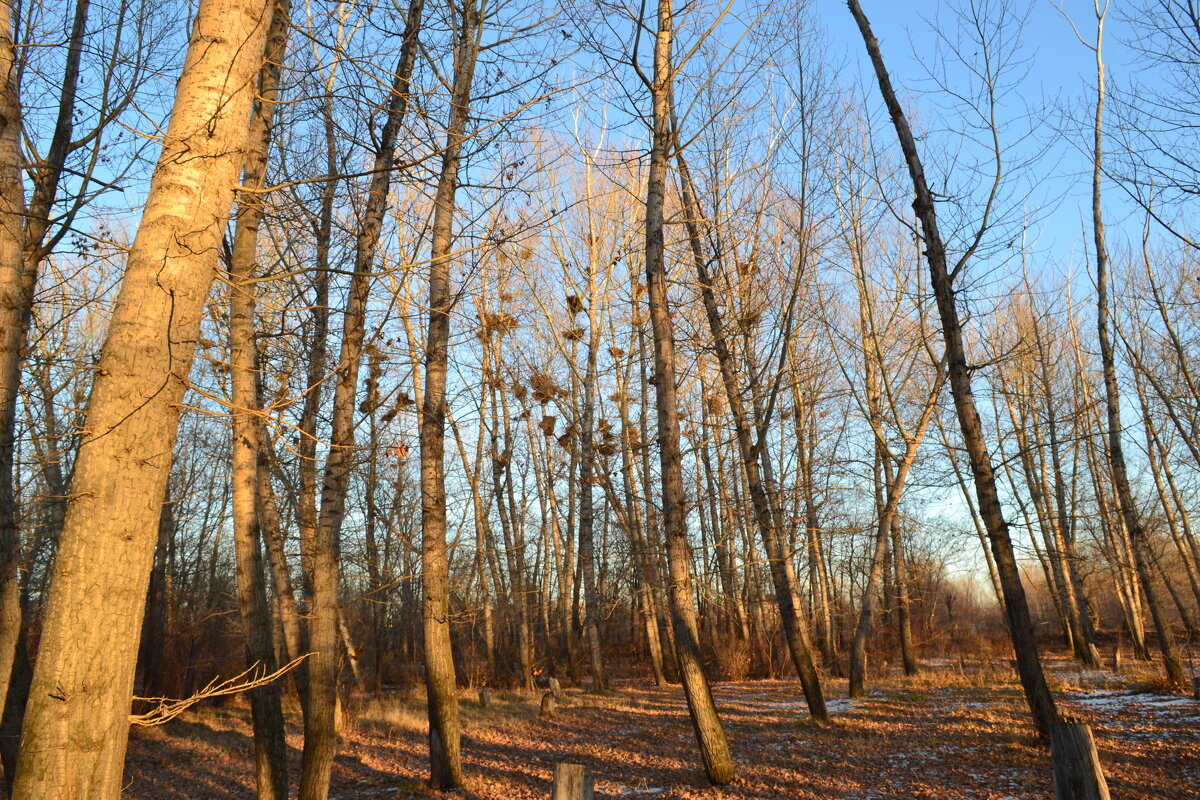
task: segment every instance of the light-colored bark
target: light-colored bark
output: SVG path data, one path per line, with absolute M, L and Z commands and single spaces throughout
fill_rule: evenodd
M 116 798 L 120 790 L 138 640 L 161 506 L 203 307 L 213 280 L 222 233 L 244 157 L 255 79 L 262 62 L 272 4 L 257 0 L 205 0 L 198 8 L 172 114 L 99 363 L 60 544 L 26 719 L 14 798 Z
M 259 401 L 256 329 L 255 325 L 257 286 L 252 280 L 257 262 L 258 232 L 265 211 L 259 191 L 263 186 L 271 139 L 279 76 L 286 45 L 290 4 L 285 0 L 276 6 L 267 43 L 267 59 L 259 76 L 256 108 L 252 116 L 242 183 L 246 189 L 238 197 L 238 210 L 229 270 L 231 288 L 229 322 L 232 418 L 232 504 L 239 608 L 244 631 L 248 661 L 264 674 L 273 673 L 277 666 L 260 539 L 259 510 L 259 459 L 262 446 Z M 288 795 L 287 754 L 279 682 L 253 688 L 250 694 L 256 761 L 256 783 L 259 800 L 286 800 Z

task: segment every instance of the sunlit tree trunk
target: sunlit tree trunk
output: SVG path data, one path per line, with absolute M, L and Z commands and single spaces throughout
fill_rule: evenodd
M 428 708 L 431 785 L 437 789 L 457 789 L 464 785 L 454 662 L 451 648 L 444 451 L 450 312 L 454 303 L 450 280 L 457 185 L 481 30 L 479 11 L 473 0 L 463 0 L 457 29 L 450 111 L 438 182 L 434 199 L 423 405 L 420 427 L 423 542 L 422 550 L 425 669 Z
M 239 195 L 237 220 L 229 267 L 231 289 L 229 322 L 232 419 L 232 501 L 239 607 L 245 634 L 248 661 L 264 675 L 276 671 L 276 658 L 259 535 L 259 457 L 263 443 L 260 437 L 258 367 L 255 318 L 257 287 L 252 281 L 257 263 L 258 233 L 264 210 L 260 195 L 268 159 L 279 76 L 288 30 L 289 5 L 286 0 L 275 8 L 267 44 L 267 58 L 258 80 L 258 98 L 252 118 L 242 185 L 248 189 Z M 256 758 L 256 781 L 259 800 L 287 800 L 287 756 L 279 682 L 254 688 L 250 694 Z
M 1109 333 L 1108 284 L 1108 255 L 1102 211 L 1101 192 L 1103 147 L 1102 128 L 1105 97 L 1105 70 L 1102 54 L 1104 13 L 1097 11 L 1097 39 L 1095 49 L 1097 73 L 1097 95 L 1095 109 L 1092 190 L 1092 211 L 1096 266 L 1098 333 L 1106 402 L 1106 433 L 1118 507 L 1130 537 L 1134 563 L 1145 600 L 1154 623 L 1167 678 L 1174 685 L 1181 688 L 1187 684 L 1177 645 L 1154 583 L 1149 541 L 1130 487 L 1121 437 L 1120 400 L 1113 349 Z
M 734 765 L 703 667 L 694 599 L 684 500 L 673 325 L 670 315 L 665 268 L 665 237 L 664 208 L 667 173 L 671 142 L 670 98 L 674 76 L 671 55 L 674 16 L 670 0 L 658 0 L 653 76 L 650 86 L 653 109 L 650 158 L 645 216 L 645 256 L 649 311 L 653 334 L 658 443 L 660 448 L 663 526 L 667 544 L 670 596 L 677 661 L 691 717 L 708 780 L 715 785 L 729 784 L 735 777 Z
M 245 0 L 205 0 L 198 8 L 172 114 L 99 363 L 57 558 L 24 730 L 14 797 L 26 799 L 57 797 L 116 798 L 120 792 L 136 657 L 146 590 L 181 407 L 204 306 L 214 275 L 223 230 L 244 158 L 255 79 L 262 63 L 272 4 Z
M 723 320 L 716 299 L 702 246 L 701 222 L 703 215 L 683 153 L 677 151 L 676 155 L 687 222 L 688 237 L 709 327 L 718 361 L 727 404 L 733 417 L 736 439 L 756 524 L 766 550 L 785 635 L 794 666 L 801 682 L 810 713 L 817 722 L 827 723 L 829 718 L 819 677 L 812 660 L 810 638 L 802 609 L 799 604 L 799 592 L 789 551 L 780 540 L 777 509 L 773 509 L 761 468 L 763 441 L 754 442 L 751 435 L 751 420 L 743 402 L 725 332 Z

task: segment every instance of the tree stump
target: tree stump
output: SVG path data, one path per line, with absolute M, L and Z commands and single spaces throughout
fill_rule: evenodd
M 1193 698 L 1198 701 L 1200 701 L 1200 676 L 1192 677 L 1192 684 Z
M 554 695 L 555 699 L 561 702 L 564 698 L 563 691 L 559 680 L 553 676 L 548 679 L 548 687 L 551 693 Z
M 564 763 L 558 763 L 555 767 L 551 800 L 594 800 L 594 781 L 590 767 L 583 765 Z
M 543 717 L 553 717 L 557 710 L 557 700 L 553 692 L 547 692 L 542 696 L 540 715 Z
M 1121 658 L 1119 646 L 1114 646 L 1112 652 L 1112 672 L 1120 672 L 1121 666 Z
M 1090 728 L 1082 720 L 1064 716 L 1052 726 L 1051 738 L 1054 785 L 1057 800 L 1111 800 Z
M 480 689 L 479 694 L 479 704 L 481 708 L 486 708 L 490 707 L 493 698 L 492 695 L 492 689 L 485 687 Z

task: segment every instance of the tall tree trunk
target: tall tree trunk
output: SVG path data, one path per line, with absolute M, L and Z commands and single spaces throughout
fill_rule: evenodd
M 411 0 L 406 17 L 399 60 L 386 107 L 385 118 L 373 163 L 367 199 L 356 240 L 354 267 L 345 312 L 331 423 L 330 447 L 326 462 L 321 494 L 321 508 L 311 555 L 312 606 L 308 610 L 309 647 L 315 654 L 307 660 L 308 706 L 304 721 L 305 735 L 299 800 L 326 800 L 337 744 L 337 669 L 339 650 L 339 566 L 340 534 L 354 458 L 356 402 L 359 370 L 365 336 L 366 311 L 372 272 L 386 210 L 392 163 L 401 126 L 409 107 L 411 77 L 416 57 L 424 0 Z
M 0 5 L 0 708 L 5 707 L 14 670 L 14 660 L 23 655 L 23 618 L 21 604 L 21 538 L 17 523 L 14 489 L 15 426 L 26 309 L 32 305 L 33 279 L 25 270 L 23 225 L 25 210 L 22 169 L 23 165 L 21 108 L 19 94 L 16 46 L 13 41 L 12 3 L 3 1 Z M 5 725 L 4 740 L 0 744 L 7 785 L 11 785 L 14 777 L 12 770 L 18 731 L 9 731 Z
M 257 285 L 252 281 L 257 261 L 258 231 L 264 212 L 261 195 L 272 136 L 272 126 L 279 75 L 287 41 L 289 2 L 285 0 L 275 8 L 267 43 L 267 58 L 259 77 L 256 107 L 253 113 L 242 184 L 249 190 L 239 194 L 237 219 L 229 269 L 231 287 L 229 320 L 232 418 L 232 502 L 239 605 L 249 661 L 262 674 L 271 674 L 277 667 L 259 535 L 259 456 L 263 444 L 260 437 L 257 343 L 255 322 Z M 275 682 L 250 691 L 252 724 L 256 754 L 256 781 L 259 800 L 286 800 L 288 795 L 287 753 L 279 684 Z
M 595 454 L 593 428 L 594 424 L 598 373 L 598 352 L 600 345 L 600 331 L 598 313 L 599 288 L 593 258 L 588 269 L 589 302 L 585 312 L 588 316 L 589 332 L 583 388 L 583 399 L 579 433 L 580 465 L 579 550 L 586 605 L 585 628 L 588 644 L 594 691 L 607 690 L 607 678 L 604 666 L 601 644 L 599 616 L 601 611 L 596 579 L 593 494 Z M 594 233 L 589 231 L 589 240 L 594 240 Z
M 247 0 L 205 0 L 199 4 L 170 122 L 97 370 L 58 554 L 25 724 L 14 797 L 28 799 L 54 797 L 116 798 L 120 791 L 137 650 L 147 584 L 183 397 L 204 307 L 214 275 L 222 232 L 244 157 L 255 79 L 262 62 L 272 4 Z
M 660 450 L 663 524 L 667 545 L 671 610 L 678 666 L 708 781 L 716 785 L 729 784 L 736 776 L 726 737 L 704 672 L 695 610 L 685 514 L 673 327 L 669 309 L 665 268 L 665 241 L 664 204 L 671 136 L 670 101 L 674 75 L 671 60 L 673 13 L 671 0 L 658 0 L 653 76 L 650 89 L 653 105 L 652 134 L 645 217 L 645 265 L 647 274 L 648 304 L 653 333 L 658 442 Z
M 941 321 L 951 390 L 974 477 L 980 511 L 992 548 L 1004 593 L 1005 607 L 1020 677 L 1035 726 L 1042 736 L 1047 736 L 1058 714 L 1040 663 L 1032 622 L 1007 524 L 1003 517 L 994 472 L 973 394 L 951 274 L 948 269 L 945 246 L 938 228 L 933 194 L 927 185 L 922 164 L 907 119 L 894 91 L 876 39 L 858 1 L 848 0 L 850 10 L 859 28 L 903 152 L 916 197 L 913 206 L 921 225 L 933 289 Z
M 55 199 L 71 143 L 80 69 L 90 5 L 89 0 L 76 0 L 53 133 L 44 157 L 32 169 L 33 194 L 26 209 L 23 182 L 22 123 L 17 48 L 13 38 L 12 3 L 4 3 L 0 11 L 0 131 L 0 699 L 4 717 L 0 725 L 0 756 L 4 765 L 6 786 L 11 787 L 31 671 L 23 635 L 23 621 L 20 600 L 20 533 L 18 529 L 14 485 L 16 402 L 20 387 L 20 367 L 27 342 L 38 272 L 52 245 L 45 242 Z
M 1101 184 L 1103 171 L 1103 116 L 1105 100 L 1105 69 L 1102 56 L 1104 13 L 1097 11 L 1097 39 L 1095 48 L 1097 75 L 1097 94 L 1095 110 L 1092 188 L 1092 212 L 1096 265 L 1098 333 L 1106 400 L 1106 431 L 1109 447 L 1109 453 L 1119 510 L 1130 537 L 1135 567 L 1156 632 L 1167 678 L 1174 685 L 1181 688 L 1187 684 L 1177 645 L 1154 583 L 1149 541 L 1130 487 L 1121 439 L 1120 400 L 1113 349 L 1109 333 L 1108 282 L 1108 256 L 1102 210 Z
M 810 639 L 805 619 L 799 604 L 799 594 L 789 548 L 783 547 L 776 524 L 778 515 L 772 507 L 760 468 L 762 437 L 756 444 L 751 437 L 751 421 L 743 402 L 723 324 L 703 250 L 700 224 L 703 214 L 682 152 L 677 149 L 675 155 L 678 166 L 687 221 L 688 236 L 709 327 L 714 343 L 727 402 L 733 418 L 737 443 L 750 496 L 754 518 L 766 550 L 785 636 L 795 669 L 801 682 L 810 714 L 819 723 L 828 723 L 829 718 L 818 674 L 812 660 Z
M 431 252 L 424 396 L 420 428 L 423 544 L 422 553 L 424 602 L 423 612 L 429 733 L 431 785 L 436 789 L 458 789 L 463 784 L 456 682 L 450 632 L 444 446 L 450 314 L 454 301 L 450 286 L 454 221 L 461 152 L 467 122 L 480 35 L 479 9 L 473 0 L 463 0 L 457 36 L 447 136 L 435 197 Z

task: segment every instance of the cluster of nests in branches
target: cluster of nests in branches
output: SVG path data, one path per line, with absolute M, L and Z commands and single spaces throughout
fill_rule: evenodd
M 503 336 L 520 327 L 520 323 L 513 314 L 506 312 L 483 312 L 479 315 L 480 324 L 477 334 L 480 339 L 487 340 L 494 335 Z
M 529 381 L 533 394 L 533 399 L 540 404 L 544 405 L 557 397 L 565 397 L 568 393 L 557 384 L 553 377 L 544 372 L 537 370 L 532 373 Z
M 405 391 L 398 392 L 394 406 L 380 418 L 380 422 L 385 425 L 391 422 L 399 414 L 415 405 L 415 402 L 409 394 Z
M 615 455 L 618 451 L 619 437 L 613 433 L 611 423 L 602 418 L 596 425 L 596 430 L 599 434 L 599 440 L 592 443 L 596 453 L 607 458 Z M 577 434 L 575 423 L 568 424 L 562 435 L 556 437 L 557 416 L 548 415 L 543 417 L 538 426 L 546 438 L 555 438 L 560 446 L 567 450 L 571 447 Z

